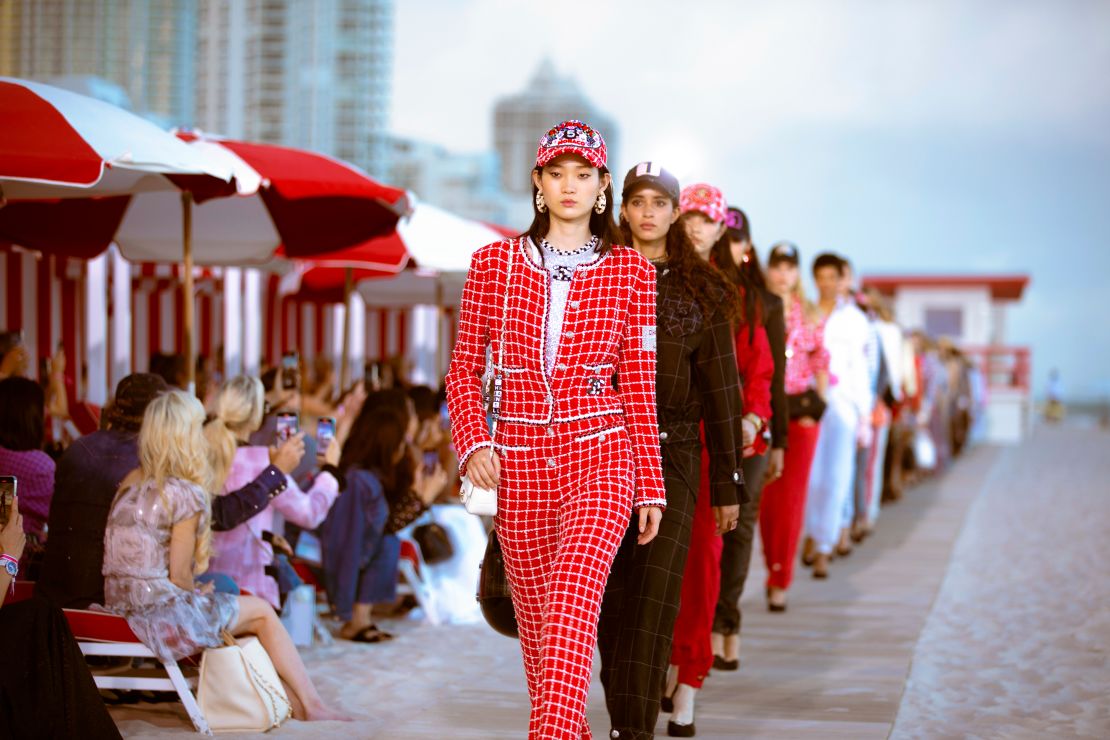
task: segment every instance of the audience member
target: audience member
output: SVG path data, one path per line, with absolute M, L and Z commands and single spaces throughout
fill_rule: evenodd
M 339 445 L 333 438 L 324 456 L 324 467 L 305 494 L 290 477 L 286 481 L 286 489 L 270 501 L 270 505 L 230 531 L 217 533 L 214 537 L 215 554 L 210 562 L 213 571 L 229 575 L 240 586 L 265 599 L 276 608 L 280 607 L 278 583 L 270 567 L 274 564 L 274 542 L 280 545 L 282 532 L 276 531 L 274 513 L 278 512 L 288 521 L 303 528 L 314 529 L 322 522 L 339 493 L 342 476 L 335 466 L 339 461 Z M 253 478 L 269 465 L 267 447 L 248 444 L 251 433 L 257 430 L 263 419 L 264 395 L 262 383 L 256 378 L 240 375 L 223 384 L 215 400 L 214 418 L 205 427 L 213 463 L 214 483 L 225 494 Z M 294 436 L 303 438 L 303 432 Z
M 69 447 L 58 462 L 54 480 L 54 493 L 49 522 L 50 536 L 41 573 L 36 586 L 38 592 L 64 608 L 82 608 L 104 601 L 102 568 L 105 527 L 112 501 L 124 477 L 139 465 L 138 437 L 144 414 L 149 403 L 169 388 L 160 376 L 149 374 L 132 374 L 120 381 L 113 404 L 103 414 L 104 429 L 80 438 Z M 212 529 L 218 531 L 231 529 L 254 515 L 286 487 L 286 474 L 294 468 L 303 450 L 297 439 L 270 450 L 271 465 L 263 470 L 250 482 L 231 494 L 212 501 Z
M 222 632 L 257 635 L 283 681 L 289 686 L 295 717 L 312 720 L 347 718 L 325 704 L 316 690 L 293 643 L 270 604 L 256 596 L 234 596 L 196 587 L 194 576 L 207 570 L 211 549 L 209 493 L 213 481 L 203 431 L 204 409 L 196 398 L 175 389 L 160 396 L 147 406 L 139 438 L 140 467 L 126 477 L 112 506 L 105 535 L 104 571 L 106 603 L 110 610 L 125 617 L 135 634 L 162 660 L 177 660 L 223 644 Z
M 13 376 L 0 380 L 0 475 L 14 475 L 18 480 L 18 491 L 25 532 L 42 539 L 50 508 L 54 487 L 55 462 L 42 450 L 44 438 L 44 391 L 38 383 L 22 377 Z

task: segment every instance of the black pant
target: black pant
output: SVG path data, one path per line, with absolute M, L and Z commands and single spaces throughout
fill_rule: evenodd
M 763 480 L 768 460 L 766 454 L 745 458 L 741 464 L 750 500 L 741 504 L 737 528 L 723 534 L 720 593 L 714 620 L 713 632 L 729 635 L 739 633 L 742 619 L 739 603 L 749 571 L 756 525 L 758 518 L 763 486 Z
M 634 517 L 615 558 L 602 604 L 599 625 L 599 646 L 602 664 L 601 675 L 612 726 L 622 740 L 652 738 L 659 713 L 659 701 L 663 691 L 681 592 L 681 586 L 688 550 L 700 475 L 700 448 L 695 444 L 663 447 L 663 469 L 667 502 L 657 535 L 648 545 L 638 546 L 638 514 Z

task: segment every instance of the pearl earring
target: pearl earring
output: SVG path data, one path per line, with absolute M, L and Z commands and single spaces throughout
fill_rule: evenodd
M 599 195 L 594 208 L 595 212 L 599 214 L 603 214 L 605 210 L 607 204 L 607 200 L 606 196 L 604 192 L 599 194 Z
M 545 212 L 547 208 L 545 200 L 542 192 L 537 191 L 535 198 L 535 205 L 537 210 L 541 213 Z

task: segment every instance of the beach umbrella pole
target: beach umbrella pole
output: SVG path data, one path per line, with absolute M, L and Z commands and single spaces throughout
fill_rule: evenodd
M 194 285 L 192 243 L 192 217 L 193 195 L 188 192 L 182 192 L 183 240 L 183 265 L 184 269 L 183 288 L 184 293 L 183 310 L 183 336 L 186 365 L 187 391 L 196 394 L 196 379 L 195 374 L 196 366 L 194 337 L 195 321 Z
M 342 357 L 340 371 L 340 392 L 345 391 L 348 386 L 350 378 L 350 365 L 352 312 L 353 272 L 352 267 L 346 267 L 345 272 L 344 297 L 344 315 L 342 345 Z

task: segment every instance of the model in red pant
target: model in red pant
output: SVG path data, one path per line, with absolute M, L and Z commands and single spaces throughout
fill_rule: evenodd
M 700 689 L 713 664 L 713 654 L 711 646 L 711 632 L 720 586 L 720 559 L 723 543 L 709 498 L 707 487 L 703 485 L 697 496 L 689 550 L 682 583 L 680 609 L 676 620 L 670 664 L 677 667 L 677 683 Z M 701 481 L 708 481 L 708 457 L 703 448 Z
M 552 425 L 553 432 L 525 425 L 503 425 L 498 434 L 502 471 L 497 524 L 516 611 L 530 698 L 542 711 L 533 712 L 529 738 L 591 737 L 585 714 L 601 600 L 614 557 L 628 525 L 632 506 L 632 454 L 628 435 L 623 425 L 589 433 L 587 424 L 597 429 L 597 421 Z
M 768 589 L 788 590 L 792 580 L 794 563 L 804 518 L 807 486 L 820 428 L 818 424 L 792 420 L 789 425 L 788 444 L 781 477 L 765 485 L 759 513 L 760 533 L 768 576 L 766 585 Z

